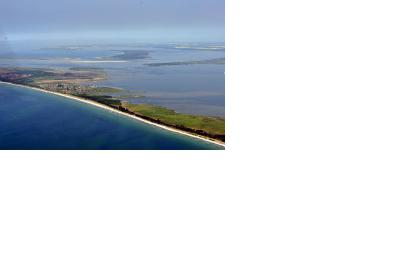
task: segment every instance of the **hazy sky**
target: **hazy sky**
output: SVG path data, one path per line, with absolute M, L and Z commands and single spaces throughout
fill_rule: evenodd
M 2 1 L 0 11 L 0 31 L 10 38 L 16 37 L 45 36 L 52 34 L 56 36 L 76 36 L 76 34 L 84 36 L 105 36 L 105 34 L 153 38 L 162 37 L 166 40 L 173 38 L 199 38 L 219 40 L 224 38 L 224 20 L 225 8 L 224 0 L 63 0 L 14 0 L 12 1 Z

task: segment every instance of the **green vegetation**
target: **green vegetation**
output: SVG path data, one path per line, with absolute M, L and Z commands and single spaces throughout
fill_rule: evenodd
M 162 107 L 150 105 L 142 104 L 131 104 L 123 101 L 122 106 L 134 113 L 157 120 L 165 124 L 178 127 L 182 127 L 194 130 L 203 131 L 211 135 L 225 135 L 225 122 L 223 119 L 219 118 L 201 116 L 187 115 L 189 114 L 176 113 L 175 111 Z
M 221 118 L 183 114 L 163 107 L 144 104 L 132 104 L 121 100 L 118 98 L 142 98 L 145 96 L 137 94 L 144 91 L 132 91 L 109 87 L 100 87 L 81 85 L 82 82 L 92 82 L 103 78 L 104 73 L 100 72 L 74 71 L 64 71 L 45 69 L 19 68 L 0 68 L 0 81 L 26 85 L 47 90 L 75 96 L 97 102 L 119 110 L 125 113 L 137 116 L 152 122 L 161 124 L 199 135 L 223 141 L 225 140 L 225 121 Z
M 118 93 L 123 92 L 123 90 L 119 88 L 107 87 L 87 87 L 86 92 L 88 94 L 97 94 L 114 93 Z
M 212 117 L 200 116 L 178 113 L 172 110 L 163 107 L 144 104 L 133 104 L 116 99 L 111 96 L 103 95 L 75 94 L 75 96 L 94 101 L 108 106 L 129 114 L 138 116 L 144 119 L 157 123 L 162 124 L 193 133 L 216 139 L 223 141 L 225 140 L 225 119 Z
M 33 86 L 38 86 L 45 83 L 75 83 L 88 82 L 102 80 L 106 78 L 104 72 L 86 71 L 65 71 L 48 69 L 28 68 L 0 68 L 0 81 L 3 81 Z
M 116 95 L 116 97 L 121 98 L 145 98 L 145 96 L 143 95 L 139 95 L 135 94 L 137 95 L 129 94 L 119 94 L 121 95 Z
M 149 51 L 141 50 L 121 50 L 122 54 L 115 55 L 104 59 L 119 60 L 135 60 L 148 58 L 150 53 Z
M 146 96 L 136 93 L 140 93 L 144 91 L 134 91 L 124 90 L 120 88 L 106 87 L 99 87 L 81 86 L 82 92 L 77 92 L 82 94 L 97 95 L 101 94 L 105 95 L 108 94 L 112 95 L 113 98 L 122 98 L 120 99 L 129 98 L 143 98 Z
M 100 95 L 94 95 L 80 94 L 76 94 L 75 96 L 90 100 L 118 109 L 121 105 L 121 101 L 110 96 Z

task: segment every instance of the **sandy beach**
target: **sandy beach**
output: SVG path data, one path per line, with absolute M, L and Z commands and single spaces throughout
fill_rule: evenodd
M 41 92 L 47 94 L 51 94 L 70 99 L 74 100 L 101 108 L 107 110 L 111 112 L 125 116 L 141 122 L 146 123 L 171 132 L 180 134 L 212 143 L 219 146 L 225 147 L 224 143 L 214 140 L 209 139 L 198 135 L 193 134 L 180 130 L 170 127 L 152 122 L 136 116 L 125 113 L 105 105 L 89 100 L 74 96 L 46 90 L 23 85 L 6 82 L 0 82 L 2 84 L 7 84 L 11 85 L 30 89 Z

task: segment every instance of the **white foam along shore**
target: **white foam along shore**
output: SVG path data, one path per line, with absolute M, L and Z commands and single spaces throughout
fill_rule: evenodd
M 115 109 L 100 103 L 93 101 L 70 95 L 60 93 L 51 91 L 23 85 L 6 82 L 1 82 L 0 80 L 0 84 L 6 84 L 25 88 L 30 89 L 44 93 L 51 94 L 66 98 L 71 99 L 94 106 L 111 111 L 111 112 L 119 114 L 133 119 L 142 122 L 158 127 L 165 130 L 180 134 L 205 141 L 222 147 L 226 147 L 224 143 L 213 140 L 181 130 L 170 127 L 149 121 L 145 119 L 132 115 L 126 113 Z

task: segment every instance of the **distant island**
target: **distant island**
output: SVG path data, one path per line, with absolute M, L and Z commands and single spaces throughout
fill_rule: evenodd
M 225 46 L 217 45 L 201 45 L 177 45 L 172 47 L 175 49 L 184 49 L 189 50 L 206 51 L 225 51 Z
M 166 66 L 173 66 L 186 65 L 205 64 L 215 64 L 224 65 L 225 63 L 225 58 L 215 58 L 217 59 L 212 59 L 195 61 L 191 61 L 175 62 L 155 63 L 148 63 L 144 65 L 155 67 Z
M 121 93 L 123 98 L 131 97 L 136 98 L 143 98 L 143 95 L 132 94 L 128 91 L 118 88 L 83 85 L 87 83 L 101 81 L 106 79 L 105 73 L 97 68 L 72 68 L 68 70 L 29 68 L 13 67 L 15 68 L 0 68 L 0 81 L 18 85 L 22 85 L 49 92 L 66 95 L 78 100 L 87 100 L 101 104 L 122 113 L 137 117 L 146 121 L 156 124 L 164 126 L 193 135 L 212 140 L 221 143 L 225 143 L 225 119 L 216 117 L 200 116 L 178 113 L 173 110 L 163 107 L 146 104 L 132 104 L 124 100 L 120 100 Z
M 149 58 L 150 51 L 140 50 L 122 50 L 124 51 L 119 51 L 123 53 L 121 54 L 120 54 L 108 57 L 103 58 L 103 59 L 122 60 L 135 60 Z

